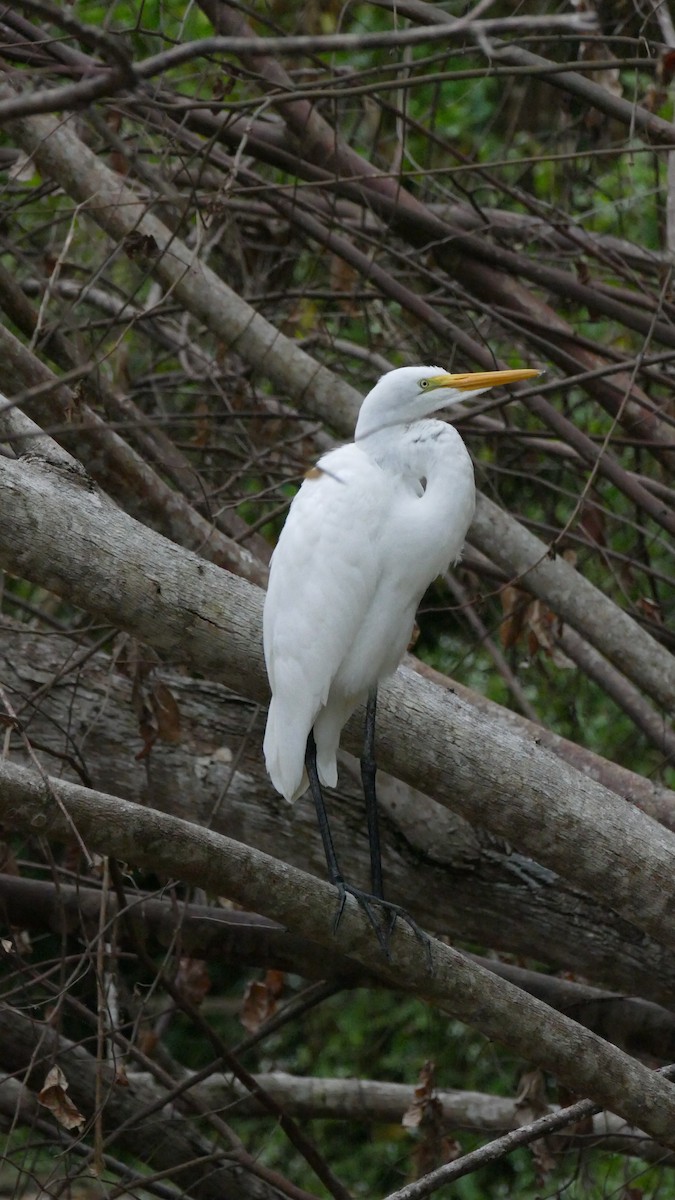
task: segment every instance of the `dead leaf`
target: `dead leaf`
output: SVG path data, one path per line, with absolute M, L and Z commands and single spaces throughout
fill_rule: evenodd
M 418 1131 L 419 1136 L 412 1158 L 413 1163 L 412 1178 L 419 1179 L 440 1166 L 457 1158 L 461 1152 L 461 1146 L 453 1139 L 449 1138 L 446 1134 L 442 1105 L 435 1094 L 435 1063 L 429 1059 L 423 1066 L 420 1072 L 418 1082 L 414 1090 L 415 1099 L 404 1114 L 402 1124 L 404 1128 Z
M 159 256 L 159 248 L 156 241 L 152 235 L 142 233 L 138 230 L 130 232 L 125 238 L 123 242 L 124 250 L 128 258 L 132 260 L 151 260 Z
M 156 1031 L 148 1026 L 144 1026 L 138 1036 L 138 1046 L 141 1052 L 149 1058 L 153 1057 L 157 1048 L 160 1039 Z
M 561 669 L 574 669 L 575 665 L 573 661 L 565 655 L 558 645 L 555 632 L 559 622 L 557 615 L 550 610 L 542 601 L 537 599 L 528 606 L 526 621 L 529 632 L 528 642 L 530 656 L 534 657 L 539 649 L 543 649 L 556 666 Z
M 180 739 L 180 712 L 176 701 L 168 686 L 153 677 L 160 660 L 153 649 L 126 635 L 117 645 L 114 655 L 115 667 L 119 672 L 132 680 L 132 706 L 138 720 L 138 726 L 143 745 L 136 755 L 137 762 L 147 758 L 158 738 L 175 745 Z
M 414 1089 L 415 1099 L 403 1115 L 402 1122 L 403 1126 L 410 1129 L 419 1127 L 423 1118 L 424 1106 L 433 1098 L 435 1082 L 435 1063 L 431 1060 L 427 1060 L 420 1071 L 417 1084 Z
M 162 741 L 177 745 L 181 739 L 181 719 L 178 704 L 170 688 L 161 681 L 157 681 L 153 686 L 150 692 L 149 699 L 156 722 L 158 736 Z
M 605 527 L 605 514 L 598 501 L 591 496 L 585 498 L 581 507 L 579 519 L 579 524 L 589 540 L 599 546 L 606 546 Z
M 66 1094 L 69 1086 L 68 1081 L 59 1066 L 53 1066 L 47 1074 L 44 1085 L 37 1097 L 39 1103 L 51 1111 L 60 1125 L 64 1128 L 69 1130 L 77 1128 L 85 1123 L 85 1119 Z
M 657 71 L 657 75 L 665 86 L 669 85 L 675 76 L 675 50 L 668 48 L 663 54 L 658 65 Z
M 638 599 L 637 604 L 643 615 L 651 621 L 659 625 L 664 625 L 664 620 L 663 613 L 659 605 L 649 597 L 642 596 Z
M 175 984 L 183 997 L 196 1007 L 200 1007 L 205 997 L 210 990 L 212 985 L 206 961 L 200 959 L 184 957 L 180 959 L 177 973 L 175 979 Z
M 265 1021 L 275 1014 L 278 1006 L 277 1002 L 285 987 L 285 977 L 283 972 L 276 970 L 269 970 L 266 975 L 264 981 L 253 981 L 247 986 L 240 1015 L 240 1020 L 243 1026 L 251 1033 L 256 1032 Z
M 576 665 L 563 653 L 558 644 L 557 632 L 560 618 L 539 599 L 532 599 L 529 594 L 512 585 L 507 585 L 500 590 L 500 598 L 505 616 L 500 626 L 500 639 L 505 649 L 509 649 L 525 638 L 529 657 L 534 658 L 542 649 L 555 665 L 561 669 L 573 669 Z
M 527 1124 L 549 1112 L 549 1105 L 546 1093 L 545 1077 L 540 1069 L 535 1069 L 524 1073 L 520 1078 L 518 1091 L 515 1100 L 515 1105 L 518 1111 L 520 1124 Z
M 504 616 L 499 629 L 501 643 L 506 650 L 517 644 L 522 633 L 525 616 L 530 599 L 529 595 L 521 589 L 511 585 L 506 585 L 500 591 L 500 599 Z

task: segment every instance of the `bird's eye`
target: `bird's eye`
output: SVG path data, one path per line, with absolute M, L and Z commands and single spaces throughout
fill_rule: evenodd
M 428 387 L 429 385 L 429 380 L 426 378 L 424 378 L 419 381 L 419 387 L 423 389 Z

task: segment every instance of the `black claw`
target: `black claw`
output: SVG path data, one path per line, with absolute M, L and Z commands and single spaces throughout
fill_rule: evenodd
M 366 915 L 374 931 L 381 949 L 387 960 L 391 959 L 390 942 L 397 920 L 402 920 L 409 926 L 425 950 L 427 959 L 427 970 L 431 974 L 433 970 L 431 951 L 431 940 L 404 908 L 340 881 L 336 885 L 340 896 L 332 931 L 336 933 L 343 914 L 347 894 L 352 895 Z M 385 927 L 376 917 L 376 912 L 386 916 Z

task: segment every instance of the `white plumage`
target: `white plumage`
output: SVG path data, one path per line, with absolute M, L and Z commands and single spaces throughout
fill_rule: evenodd
M 538 375 L 533 369 L 450 376 L 439 367 L 404 367 L 383 376 L 362 403 L 353 443 L 325 454 L 307 476 L 293 502 L 273 556 L 264 614 L 264 651 L 272 694 L 264 743 L 266 766 L 274 786 L 290 802 L 306 789 L 305 756 L 309 732 L 314 730 L 319 779 L 333 788 L 337 781 L 337 753 L 341 731 L 352 712 L 378 682 L 394 672 L 408 646 L 419 601 L 433 579 L 459 557 L 476 503 L 471 459 L 457 430 L 441 421 L 425 419 L 433 412 L 496 385 Z

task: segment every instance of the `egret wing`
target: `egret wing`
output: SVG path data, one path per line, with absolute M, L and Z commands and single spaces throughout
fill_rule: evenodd
M 350 445 L 325 455 L 306 479 L 294 500 L 272 560 L 264 617 L 264 650 L 273 697 L 265 742 L 266 761 L 274 784 L 285 795 L 296 792 L 302 779 L 306 739 L 319 710 L 331 703 L 331 686 L 376 592 L 381 571 L 380 532 L 389 502 L 390 483 L 386 474 L 356 446 Z M 345 696 L 333 698 L 344 710 Z

